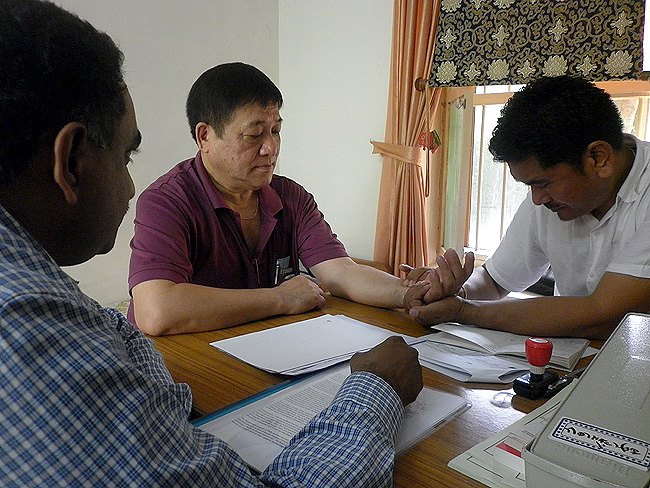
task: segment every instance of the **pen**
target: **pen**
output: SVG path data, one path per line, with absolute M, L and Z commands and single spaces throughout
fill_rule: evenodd
M 545 395 L 547 397 L 552 397 L 562 389 L 567 386 L 576 378 L 577 378 L 584 372 L 585 368 L 581 368 L 563 376 L 559 379 L 553 383 L 548 386 L 547 391 Z

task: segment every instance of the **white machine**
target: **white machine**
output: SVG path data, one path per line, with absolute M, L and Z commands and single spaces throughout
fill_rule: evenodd
M 572 487 L 599 488 L 642 488 L 650 485 L 650 315 L 627 314 L 582 375 L 578 382 L 540 434 L 522 451 L 527 488 Z

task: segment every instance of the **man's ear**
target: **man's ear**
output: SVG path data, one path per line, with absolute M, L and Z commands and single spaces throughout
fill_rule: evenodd
M 197 144 L 200 150 L 203 151 L 207 149 L 208 144 L 208 140 L 210 132 L 210 127 L 207 123 L 203 122 L 199 122 L 195 127 L 195 135 Z
M 590 165 L 592 170 L 601 178 L 609 178 L 614 173 L 615 157 L 615 153 L 612 147 L 609 143 L 602 141 L 595 141 L 589 144 L 585 153 L 587 159 L 586 164 Z
M 66 200 L 69 204 L 76 204 L 78 197 L 77 190 L 80 150 L 83 142 L 87 134 L 85 127 L 81 124 L 76 122 L 72 122 L 65 125 L 58 133 L 54 142 L 54 152 L 53 175 L 55 182 L 63 192 Z

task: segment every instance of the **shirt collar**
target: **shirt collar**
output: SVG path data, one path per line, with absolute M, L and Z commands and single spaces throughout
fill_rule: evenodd
M 648 175 L 643 176 L 648 170 L 648 166 L 643 163 L 646 159 L 645 152 L 647 148 L 633 135 L 627 134 L 625 135 L 632 139 L 635 144 L 635 158 L 631 169 L 617 194 L 617 201 L 632 202 L 638 198 L 648 183 Z
M 0 205 L 0 227 L 4 227 L 16 236 L 45 256 L 47 256 L 48 260 L 55 264 L 47 251 L 31 235 L 6 209 Z

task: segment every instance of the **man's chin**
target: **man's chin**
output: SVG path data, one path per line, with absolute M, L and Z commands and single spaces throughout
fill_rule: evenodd
M 254 186 L 258 189 L 268 186 L 271 182 L 273 178 L 273 173 L 274 172 L 270 171 L 268 172 L 264 172 L 260 174 L 257 175 Z
M 116 233 L 111 239 L 106 241 L 101 245 L 97 247 L 95 251 L 95 255 L 103 255 L 108 253 L 114 248 L 116 240 Z
M 570 221 L 575 219 L 579 217 L 581 215 L 578 215 L 569 208 L 565 207 L 560 208 L 554 211 L 554 212 L 558 217 L 560 220 L 565 221 Z

